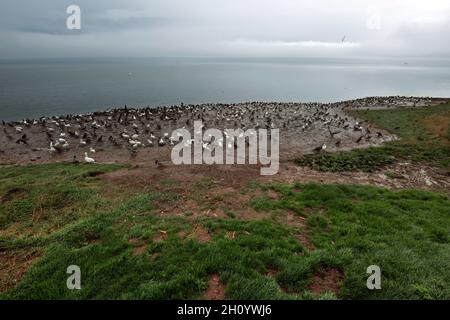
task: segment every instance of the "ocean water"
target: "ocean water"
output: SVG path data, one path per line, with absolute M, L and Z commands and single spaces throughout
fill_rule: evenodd
M 392 95 L 450 97 L 450 60 L 350 59 L 105 59 L 73 60 L 0 61 L 0 120 L 16 120 L 47 115 L 75 114 L 124 106 L 148 106 L 212 102 L 276 101 L 331 102 L 370 96 Z

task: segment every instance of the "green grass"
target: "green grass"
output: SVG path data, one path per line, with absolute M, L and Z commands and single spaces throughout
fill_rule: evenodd
M 399 160 L 405 160 L 435 165 L 446 169 L 450 168 L 450 133 L 449 118 L 450 104 L 423 108 L 403 108 L 384 110 L 367 110 L 353 111 L 352 115 L 365 120 L 398 136 L 401 140 L 388 142 L 381 147 L 377 147 L 353 150 L 348 152 L 328 153 L 306 156 L 295 161 L 300 165 L 323 171 L 350 171 L 355 170 L 372 171 Z M 436 135 L 435 128 L 444 125 L 443 131 Z
M 395 158 L 387 153 L 383 148 L 370 148 L 366 149 L 357 149 L 346 152 L 320 154 L 316 155 L 307 155 L 302 158 L 296 160 L 297 165 L 308 166 L 320 171 L 324 171 L 337 172 L 359 170 L 368 172 L 373 171 L 385 165 L 391 164 L 395 162 Z
M 1 194 L 10 193 L 0 204 L 0 248 L 1 252 L 37 251 L 42 253 L 16 286 L 0 288 L 0 298 L 7 299 L 202 299 L 211 274 L 217 274 L 226 286 L 225 295 L 227 299 L 304 299 L 321 298 L 360 299 L 450 299 L 450 265 L 450 201 L 447 196 L 418 190 L 391 191 L 374 187 L 338 185 L 250 185 L 247 191 L 257 194 L 249 204 L 258 210 L 273 212 L 272 218 L 255 221 L 239 220 L 230 212 L 226 218 L 199 218 L 159 216 L 158 203 L 180 200 L 177 194 L 145 188 L 133 190 L 92 176 L 92 171 L 114 171 L 118 166 L 54 165 L 0 168 Z M 342 275 L 338 293 L 323 292 L 321 296 L 314 296 L 308 288 L 315 274 L 328 269 L 338 270 Z M 382 291 L 371 291 L 366 288 L 366 268 L 373 264 L 380 265 L 382 272 Z M 77 265 L 81 267 L 82 290 L 72 291 L 66 288 L 68 265 Z M 305 219 L 305 226 L 288 225 L 284 221 L 288 212 Z M 208 232 L 210 241 L 202 242 L 191 236 L 183 237 L 182 233 L 189 235 L 199 228 Z M 297 239 L 300 233 L 306 233 L 313 248 L 308 248 Z M 38 220 L 33 214 L 39 206 L 45 208 Z M 156 238 L 162 230 L 168 235 L 162 242 Z M 210 188 L 210 184 L 202 182 L 195 188 Z M 146 247 L 139 255 L 134 253 L 135 247 Z M 277 198 L 267 196 L 268 191 L 279 193 Z M 276 270 L 275 274 L 267 275 L 267 270 Z M 11 193 L 12 187 L 24 190 Z M 231 239 L 227 236 L 231 231 L 236 235 Z

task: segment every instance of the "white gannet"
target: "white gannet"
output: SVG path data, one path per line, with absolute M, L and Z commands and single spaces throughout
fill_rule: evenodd
M 85 155 L 84 159 L 86 163 L 95 163 L 95 160 L 94 159 L 89 157 L 86 151 L 85 153 Z

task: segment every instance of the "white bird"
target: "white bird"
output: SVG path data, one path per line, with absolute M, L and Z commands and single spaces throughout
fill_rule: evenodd
M 56 151 L 56 150 L 53 145 L 53 142 L 50 142 L 50 153 L 55 153 Z
M 84 146 L 88 143 L 82 139 L 80 139 L 80 145 L 82 146 Z
M 136 144 L 140 144 L 141 143 L 137 140 L 130 139 L 128 142 L 130 142 L 128 143 L 132 145 Z
M 86 163 L 95 163 L 95 160 L 94 159 L 89 157 L 86 151 L 85 153 L 85 155 L 84 159 Z
M 90 150 L 91 153 L 95 153 L 97 151 L 91 147 Z
M 194 141 L 194 139 L 189 139 L 191 140 L 187 140 L 185 144 L 186 148 L 187 147 L 191 146 Z
M 208 143 L 203 143 L 203 149 L 206 149 L 210 151 L 210 149 Z

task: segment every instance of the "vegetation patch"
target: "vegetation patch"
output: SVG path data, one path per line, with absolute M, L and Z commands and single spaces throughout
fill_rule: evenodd
M 113 184 L 85 173 L 91 170 L 108 171 L 116 167 L 59 164 L 50 166 L 0 168 L 0 178 L 5 191 L 15 187 L 38 193 L 37 186 L 47 185 L 55 171 L 60 174 L 61 183 L 72 183 L 76 195 L 66 194 L 64 188 L 52 190 L 72 199 L 68 206 L 60 206 L 57 201 L 37 202 L 46 205 L 45 213 L 50 212 L 55 216 L 36 220 L 36 225 L 30 224 L 32 214 L 27 212 L 0 227 L 0 256 L 2 268 L 0 274 L 0 299 L 295 299 L 449 299 L 450 267 L 450 201 L 447 195 L 416 190 L 393 191 L 368 186 L 300 184 L 257 184 L 247 189 L 249 206 L 264 218 L 247 220 L 208 216 L 190 217 L 159 214 L 161 201 L 167 197 L 163 189 L 156 191 L 146 187 L 139 190 Z M 382 291 L 371 291 L 366 288 L 367 266 L 379 265 L 382 272 Z M 67 290 L 67 268 L 70 264 L 79 266 L 82 274 L 81 290 Z M 6 204 L 27 198 L 33 208 L 37 200 L 23 192 L 13 192 Z M 2 204 L 2 214 L 8 216 L 14 208 Z M 212 186 L 197 186 L 199 192 L 207 192 Z M 30 183 L 17 184 L 26 177 Z M 171 194 L 170 199 L 176 203 L 177 197 Z
M 435 165 L 448 170 L 450 166 L 450 104 L 419 108 L 402 108 L 383 110 L 364 110 L 352 111 L 352 115 L 365 120 L 398 136 L 401 140 L 386 142 L 384 146 L 352 150 L 347 152 L 329 153 L 309 155 L 296 160 L 297 165 L 308 166 L 316 170 L 325 171 L 352 171 L 357 170 L 372 171 L 399 160 L 404 160 Z
M 373 171 L 387 165 L 395 162 L 395 157 L 388 155 L 382 148 L 372 148 L 368 149 L 358 149 L 347 152 L 333 153 L 327 153 L 316 155 L 307 155 L 297 160 L 296 163 L 301 166 L 307 166 L 320 171 L 326 171 L 335 172 L 359 170 L 368 172 Z

